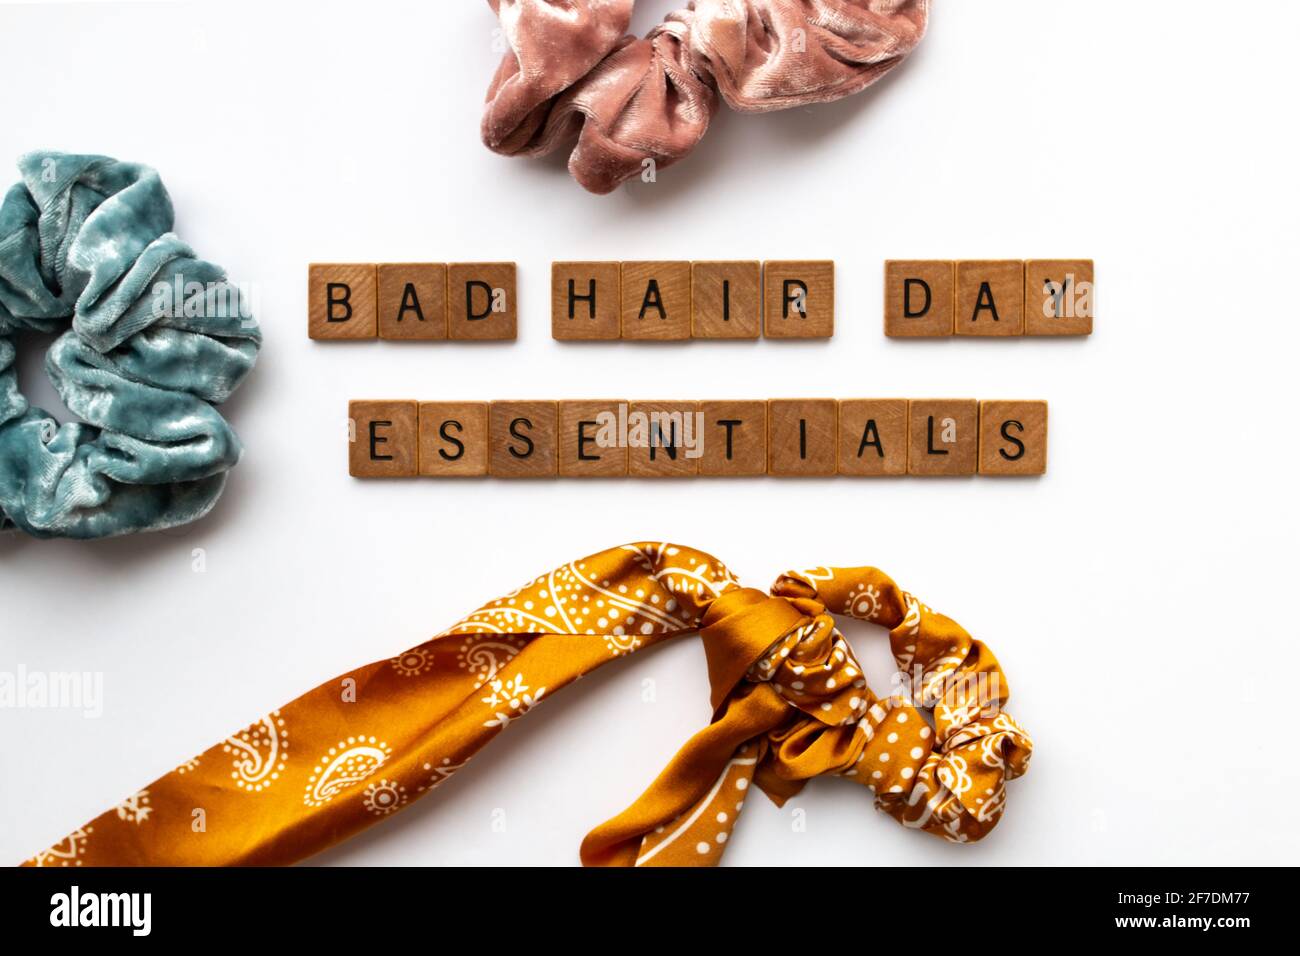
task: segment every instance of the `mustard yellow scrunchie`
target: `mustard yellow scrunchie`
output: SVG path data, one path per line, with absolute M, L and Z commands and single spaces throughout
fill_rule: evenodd
M 993 653 L 945 616 L 935 613 L 875 568 L 817 569 L 783 574 L 769 595 L 743 587 L 709 554 L 673 544 L 632 544 L 569 563 L 484 606 L 442 634 L 395 657 L 364 666 L 320 686 L 193 758 L 26 862 L 36 866 L 288 864 L 355 834 L 438 787 L 490 740 L 564 687 L 602 664 L 673 637 L 699 631 L 706 653 L 715 715 L 633 805 L 584 839 L 581 858 L 588 865 L 705 865 L 718 863 L 752 783 L 780 805 L 816 775 L 840 775 L 866 787 L 880 808 L 906 826 L 964 843 L 990 832 L 1005 808 L 1005 782 L 1026 772 L 1033 744 L 1002 707 L 1009 691 Z M 832 612 L 886 626 L 902 680 L 887 698 L 872 694 Z M 198 810 L 208 821 L 202 830 L 193 826 Z

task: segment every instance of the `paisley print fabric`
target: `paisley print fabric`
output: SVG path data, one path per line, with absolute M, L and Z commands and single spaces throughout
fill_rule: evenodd
M 38 866 L 287 864 L 303 859 L 387 817 L 451 779 L 482 747 L 586 673 L 668 639 L 698 632 L 706 652 L 713 716 L 632 806 L 592 832 L 581 845 L 581 860 L 588 865 L 709 865 L 718 863 L 752 787 L 781 804 L 817 776 L 838 776 L 861 786 L 878 808 L 904 825 L 957 842 L 977 841 L 994 827 L 1006 808 L 1006 782 L 1027 771 L 1033 744 L 1003 706 L 1010 690 L 989 648 L 873 568 L 822 568 L 784 573 L 768 594 L 741 586 L 715 557 L 682 545 L 628 544 L 570 562 L 487 604 L 424 644 L 330 680 L 190 760 L 26 862 Z M 875 695 L 834 620 L 837 613 L 886 627 L 899 674 L 889 695 Z M 197 812 L 221 825 L 195 828 Z

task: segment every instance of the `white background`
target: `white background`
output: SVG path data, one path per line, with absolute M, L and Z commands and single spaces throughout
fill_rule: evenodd
M 669 538 L 716 553 L 746 583 L 763 588 L 790 566 L 875 564 L 992 646 L 1012 681 L 1011 709 L 1037 741 L 1030 775 L 1011 784 L 1008 814 L 985 843 L 959 848 L 897 826 L 849 782 L 818 779 L 784 810 L 752 800 L 725 858 L 731 864 L 1294 863 L 1300 839 L 1289 820 L 1300 775 L 1294 754 L 1295 556 L 1296 153 L 1297 5 L 1076 0 L 938 3 L 929 36 L 904 68 L 861 96 L 827 106 L 749 117 L 723 112 L 696 153 L 655 183 L 590 197 L 568 179 L 562 162 L 500 159 L 477 140 L 482 95 L 497 60 L 486 3 L 36 5 L 0 7 L 4 96 L 0 157 L 42 147 L 104 153 L 158 167 L 176 202 L 178 233 L 259 293 L 265 344 L 258 368 L 227 409 L 248 450 L 214 514 L 177 532 L 94 543 L 0 539 L 0 669 L 103 671 L 105 714 L 24 710 L 0 712 L 0 863 L 19 861 L 230 732 L 338 672 L 420 642 L 485 601 L 566 560 L 630 540 Z M 763 398 L 775 396 L 1041 397 L 1051 402 L 1050 471 L 1043 480 L 770 480 L 664 483 L 358 482 L 347 477 L 344 420 L 348 398 Z M 317 860 L 332 863 L 573 864 L 584 832 L 624 808 L 710 714 L 702 649 L 692 637 L 597 673 L 498 740 L 439 793 Z M 548 287 L 551 258 L 835 258 L 838 330 L 829 343 L 563 344 L 549 338 Z M 881 333 L 881 261 L 888 257 L 1074 257 L 1097 260 L 1097 332 L 1083 341 L 889 341 Z M 305 284 L 308 261 L 516 260 L 520 264 L 520 340 L 503 345 L 318 344 L 306 338 Z M 850 632 L 878 689 L 890 671 L 881 631 Z M 21 366 L 28 395 L 64 415 L 30 353 Z M 634 25 L 642 32 L 673 6 L 642 0 Z M 806 810 L 807 832 L 792 831 L 790 808 Z M 206 550 L 206 574 L 190 570 L 193 548 Z M 644 680 L 656 681 L 657 704 L 641 701 Z

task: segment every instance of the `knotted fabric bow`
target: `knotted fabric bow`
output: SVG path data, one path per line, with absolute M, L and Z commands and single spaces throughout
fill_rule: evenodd
M 541 155 L 573 145 L 569 166 L 574 179 L 591 192 L 606 193 L 641 173 L 648 159 L 662 169 L 684 157 L 705 134 L 720 97 L 739 112 L 760 112 L 831 101 L 858 92 L 898 65 L 923 37 L 928 22 L 929 0 L 694 0 L 670 15 L 643 40 L 626 35 L 635 0 L 489 0 L 509 46 L 488 91 L 482 134 L 486 146 L 505 155 Z
M 1005 781 L 1026 771 L 1033 744 L 1002 706 L 1009 692 L 995 657 L 954 622 L 930 610 L 875 568 L 819 569 L 783 574 L 769 595 L 740 585 L 715 558 L 685 546 L 635 543 L 573 561 L 486 605 L 431 641 L 327 682 L 180 766 L 27 862 L 34 865 L 283 864 L 302 859 L 357 832 L 440 786 L 489 741 L 565 686 L 604 663 L 683 634 L 699 631 L 706 651 L 714 716 L 627 811 L 593 831 L 581 845 L 582 862 L 592 865 L 704 865 L 718 863 L 752 782 L 780 805 L 814 776 L 836 774 L 866 786 L 877 806 L 905 825 L 961 842 L 978 840 L 995 825 L 1005 806 Z M 889 627 L 891 647 L 903 679 L 888 698 L 873 695 L 830 610 Z

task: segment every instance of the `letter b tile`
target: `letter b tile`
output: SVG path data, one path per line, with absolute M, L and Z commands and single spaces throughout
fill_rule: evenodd
M 308 283 L 308 330 L 310 338 L 320 340 L 373 339 L 377 337 L 376 305 L 376 267 L 372 264 L 310 264 Z

